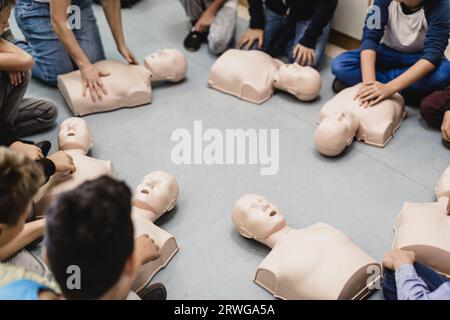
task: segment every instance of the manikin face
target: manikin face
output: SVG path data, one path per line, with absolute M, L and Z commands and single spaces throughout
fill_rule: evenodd
M 307 97 L 315 98 L 320 93 L 321 83 L 320 74 L 314 69 L 310 67 L 304 67 L 296 64 L 290 64 L 282 65 L 274 76 L 274 86 L 280 89 L 285 90 L 294 95 L 301 100 Z
M 160 215 L 173 209 L 176 203 L 179 193 L 179 187 L 174 177 L 167 172 L 159 171 L 155 171 L 144 177 L 143 181 L 138 186 L 136 189 L 133 201 L 134 206 L 150 211 L 155 214 Z
M 180 81 L 185 77 L 187 70 L 187 60 L 180 51 L 173 49 L 166 49 L 164 50 L 160 50 L 145 58 L 145 65 L 157 78 L 169 81 L 175 82 Z
M 78 149 L 82 150 L 87 154 L 92 147 L 92 139 L 91 135 L 90 130 L 86 121 L 81 118 L 77 118 L 73 117 L 65 120 L 60 126 L 60 130 L 59 134 L 58 139 L 59 146 L 61 150 L 69 150 Z
M 258 195 L 250 194 L 239 199 L 235 205 L 232 212 L 232 220 L 235 226 L 244 237 L 256 239 L 266 239 L 286 226 L 285 218 L 273 204 L 267 201 L 264 197 Z
M 355 117 L 348 113 L 342 111 L 342 113 L 324 118 L 315 133 L 315 145 L 317 150 L 322 154 L 326 156 L 336 156 L 342 153 L 348 145 L 352 142 L 358 126 L 358 123 Z

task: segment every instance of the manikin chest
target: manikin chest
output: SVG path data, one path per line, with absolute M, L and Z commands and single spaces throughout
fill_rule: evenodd
M 83 98 L 82 91 L 82 83 L 80 70 L 58 77 L 58 86 L 62 94 L 73 113 L 78 116 L 81 116 L 93 113 L 110 111 L 121 108 L 138 106 L 150 103 L 152 100 L 152 93 L 150 79 L 150 72 L 142 66 L 134 66 L 110 60 L 106 60 L 94 64 L 103 72 L 110 75 L 102 78 L 102 81 L 106 89 L 107 93 L 102 100 L 92 101 L 90 94 L 88 92 Z
M 359 85 L 344 90 L 339 93 L 335 97 L 325 104 L 320 113 L 319 118 L 319 122 L 327 116 L 335 115 L 345 111 L 354 115 L 359 121 L 360 127 L 356 135 L 357 139 L 371 145 L 383 147 L 391 140 L 395 132 L 400 126 L 403 120 L 406 115 L 405 111 L 403 98 L 397 94 L 390 99 L 384 101 L 374 107 L 366 108 L 360 106 L 359 101 L 354 99 L 360 87 Z
M 165 268 L 178 251 L 179 249 L 177 242 L 174 236 L 153 223 L 148 217 L 145 210 L 139 208 L 133 207 L 132 217 L 135 233 L 135 238 L 143 235 L 147 235 L 154 240 L 156 245 L 160 248 L 160 257 L 157 259 L 141 266 L 132 287 L 132 291 L 139 291 L 146 287 L 157 273 L 162 269 Z
M 65 151 L 72 156 L 76 168 L 76 172 L 60 181 L 56 182 L 59 178 L 51 178 L 49 183 L 55 185 L 51 188 L 50 195 L 53 196 L 63 192 L 71 190 L 77 187 L 87 181 L 95 179 L 105 175 L 115 178 L 116 174 L 112 162 L 108 161 L 100 160 L 84 155 L 75 153 L 71 151 Z
M 395 230 L 395 237 L 393 247 L 399 249 L 406 249 L 414 251 L 417 257 L 417 260 L 433 268 L 439 272 L 450 275 L 450 216 L 447 215 L 447 210 L 448 198 L 440 198 L 439 202 L 435 203 L 425 203 L 421 204 L 407 203 L 404 206 L 397 220 Z
M 333 300 L 342 298 L 349 299 L 357 297 L 366 287 L 369 274 L 363 269 L 373 264 L 379 275 L 380 269 L 375 260 L 370 257 L 353 243 L 344 233 L 326 224 L 318 224 L 302 230 L 295 230 L 277 243 L 269 254 L 263 261 L 259 267 L 255 277 L 255 282 L 270 292 L 275 296 L 284 299 L 306 300 L 311 299 L 322 299 Z
M 274 94 L 273 79 L 274 75 L 280 65 L 269 55 L 263 52 L 254 50 L 250 51 L 237 50 L 231 49 L 226 52 L 216 61 L 211 70 L 208 85 L 213 88 L 223 92 L 251 102 L 260 104 L 269 99 Z

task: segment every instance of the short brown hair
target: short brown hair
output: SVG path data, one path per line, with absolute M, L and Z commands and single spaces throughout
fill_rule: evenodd
M 11 6 L 13 6 L 15 4 L 15 0 L 0 0 L 0 10 L 1 10 L 6 7 Z
M 41 168 L 34 161 L 23 155 L 18 154 L 9 149 L 4 147 L 0 147 L 0 223 L 11 225 L 15 225 L 19 220 L 22 215 L 44 181 L 43 172 Z

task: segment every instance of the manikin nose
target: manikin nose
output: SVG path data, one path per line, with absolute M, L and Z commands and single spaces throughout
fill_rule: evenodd
M 276 215 L 278 213 L 274 210 L 273 209 L 270 213 L 270 217 L 272 217 Z

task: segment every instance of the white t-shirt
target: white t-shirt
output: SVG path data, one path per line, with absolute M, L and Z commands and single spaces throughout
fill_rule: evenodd
M 389 7 L 389 17 L 384 36 L 383 43 L 387 46 L 398 51 L 405 52 L 419 52 L 423 51 L 425 37 L 428 30 L 428 25 L 423 8 L 412 14 L 407 15 L 403 11 L 400 3 L 393 0 Z

